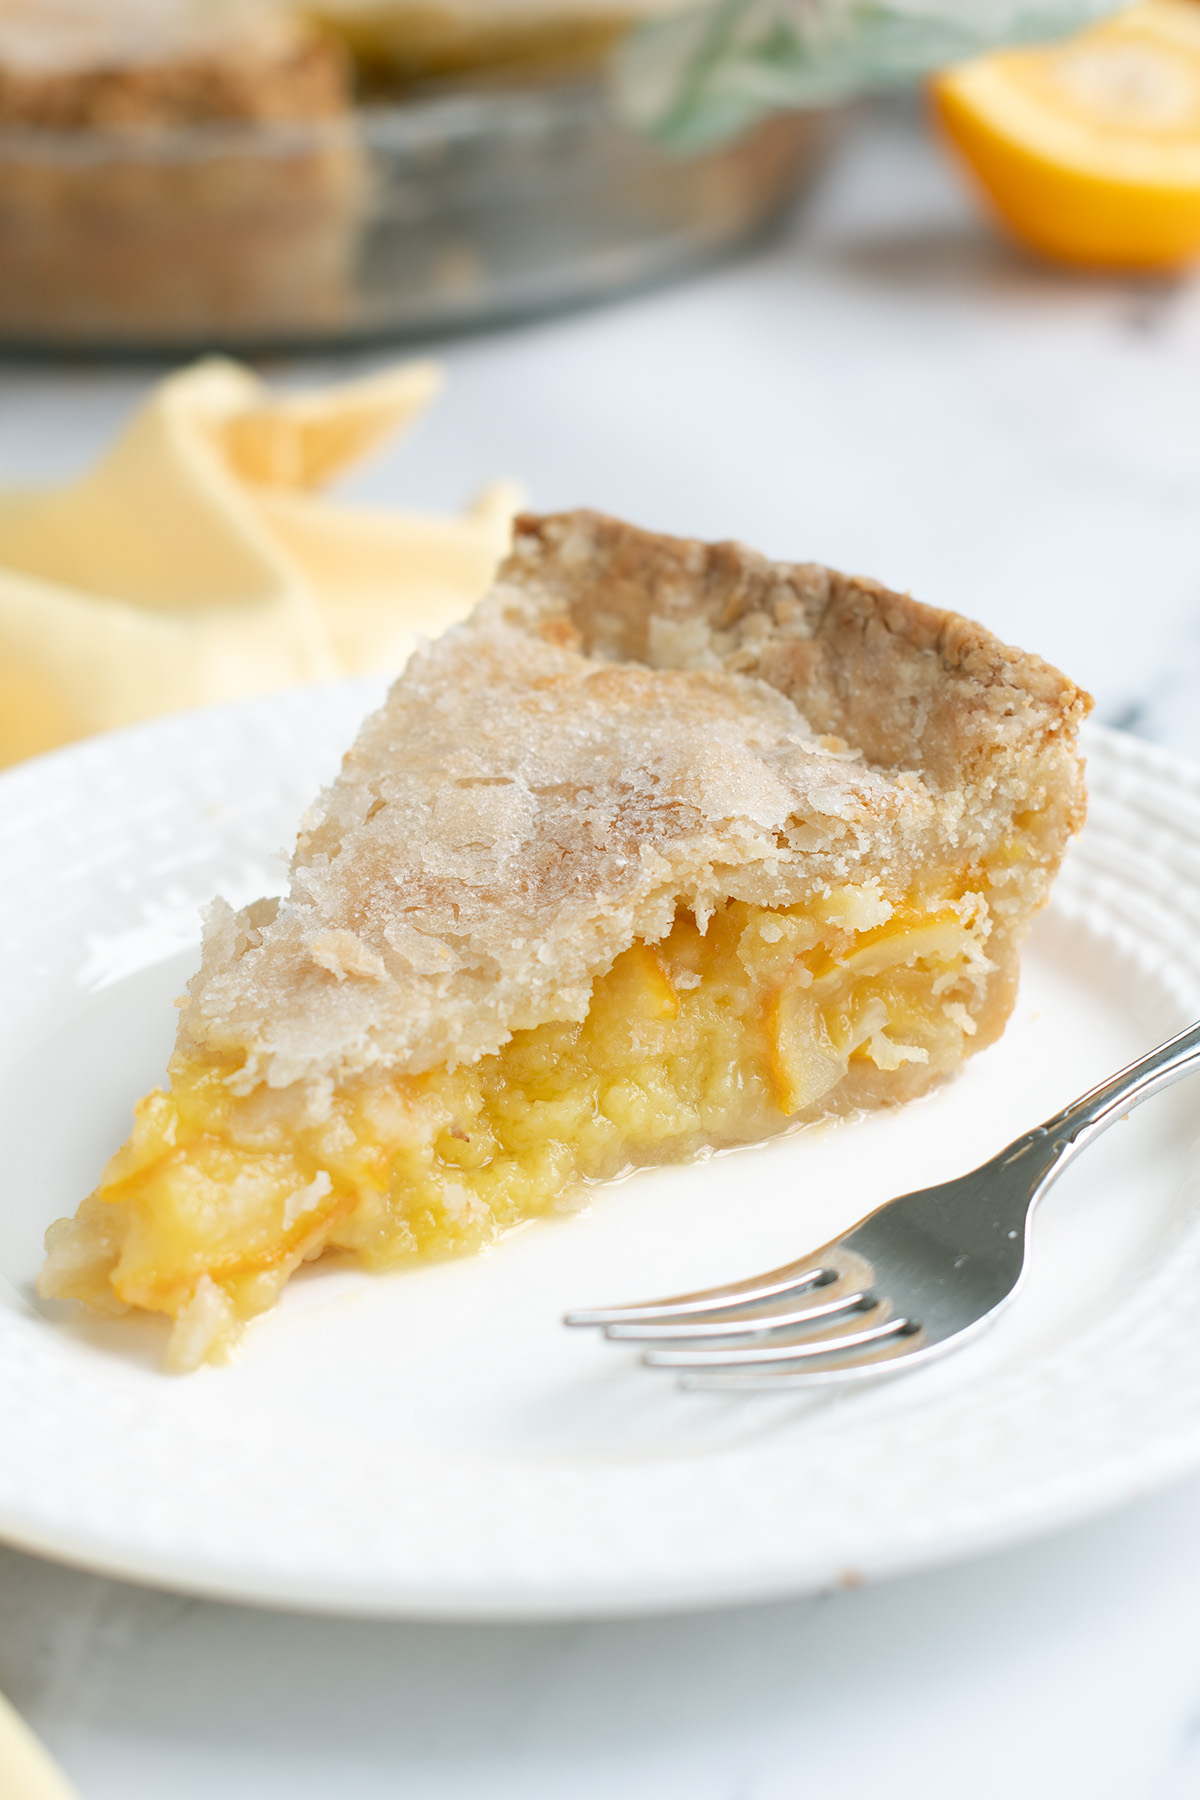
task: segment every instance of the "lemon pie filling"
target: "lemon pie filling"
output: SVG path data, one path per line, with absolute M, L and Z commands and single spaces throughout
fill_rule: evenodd
M 729 900 L 701 926 L 682 908 L 664 940 L 630 946 L 595 983 L 586 1017 L 517 1031 L 499 1051 L 468 1065 L 413 1074 L 373 1072 L 344 1084 L 316 1105 L 305 1086 L 237 1093 L 235 1061 L 176 1054 L 169 1086 L 139 1103 L 133 1132 L 77 1215 L 53 1229 L 42 1291 L 111 1310 L 138 1305 L 175 1318 L 169 1361 L 178 1369 L 222 1356 L 241 1321 L 271 1305 L 298 1264 L 338 1248 L 376 1269 L 479 1248 L 522 1221 L 571 1206 L 583 1184 L 630 1168 L 769 1137 L 792 1124 L 918 1094 L 1001 1028 L 1009 1001 L 986 949 L 991 923 L 983 895 L 907 895 L 896 905 L 874 885 L 834 888 L 806 905 L 777 910 Z

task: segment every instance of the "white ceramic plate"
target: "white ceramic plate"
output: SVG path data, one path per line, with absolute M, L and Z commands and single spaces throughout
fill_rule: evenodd
M 683 1289 L 766 1268 L 832 1236 L 886 1195 L 963 1170 L 1200 1011 L 1200 771 L 1118 734 L 1091 734 L 1092 817 L 1029 948 L 1018 1009 L 1002 1043 L 977 1058 L 957 1084 L 905 1111 L 630 1180 L 599 1192 L 586 1215 L 520 1231 L 488 1256 L 384 1279 L 319 1265 L 292 1283 L 280 1311 L 255 1324 L 237 1365 L 175 1380 L 158 1372 L 163 1332 L 155 1320 L 100 1321 L 36 1302 L 32 1286 L 46 1224 L 75 1205 L 127 1128 L 131 1100 L 160 1077 L 173 1034 L 173 1000 L 194 961 L 198 905 L 219 890 L 236 902 L 282 883 L 279 860 L 303 805 L 332 770 L 374 690 L 353 686 L 298 692 L 115 735 L 28 765 L 0 780 L 0 1532 L 12 1542 L 97 1569 L 207 1594 L 346 1612 L 508 1618 L 645 1612 L 780 1595 L 927 1566 L 1018 1539 L 1118 1502 L 1200 1462 L 1200 1214 L 1191 1166 L 1197 1090 L 1183 1084 L 1113 1131 L 1068 1174 L 1042 1207 L 1029 1286 L 993 1333 L 938 1367 L 871 1389 L 815 1398 L 684 1395 L 619 1349 L 559 1326 L 563 1308 Z

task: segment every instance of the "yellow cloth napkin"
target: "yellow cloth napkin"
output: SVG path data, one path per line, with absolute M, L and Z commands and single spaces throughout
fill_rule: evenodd
M 47 492 L 0 492 L 0 766 L 81 736 L 177 709 L 230 700 L 285 685 L 362 672 L 399 670 L 419 635 L 434 635 L 465 614 L 484 590 L 507 543 L 520 492 L 506 482 L 487 489 L 463 515 L 444 517 L 336 505 L 318 489 L 424 410 L 441 387 L 438 367 L 422 361 L 316 392 L 274 395 L 247 368 L 212 357 L 161 381 L 99 464 L 78 480 Z
M 7 1800 L 79 1800 L 79 1796 L 10 1704 L 0 1694 L 0 1794 Z

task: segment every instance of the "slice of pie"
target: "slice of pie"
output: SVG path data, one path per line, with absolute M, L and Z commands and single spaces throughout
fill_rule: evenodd
M 519 520 L 513 553 L 471 619 L 414 657 L 303 824 L 287 899 L 211 909 L 200 970 L 188 988 L 168 1088 L 139 1103 L 133 1134 L 74 1218 L 51 1227 L 41 1292 L 107 1308 L 151 1308 L 174 1318 L 168 1362 L 181 1369 L 224 1354 L 244 1319 L 268 1307 L 299 1263 L 338 1248 L 374 1269 L 483 1246 L 513 1224 L 559 1207 L 582 1184 L 639 1165 L 766 1138 L 800 1122 L 910 1099 L 999 1035 L 1015 998 L 1018 946 L 1085 811 L 1076 729 L 1091 703 L 1066 677 L 961 618 L 814 565 L 775 565 L 738 546 L 673 540 L 584 512 Z

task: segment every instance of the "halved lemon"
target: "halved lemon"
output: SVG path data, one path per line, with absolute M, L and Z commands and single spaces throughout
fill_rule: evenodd
M 1065 42 L 991 54 L 944 72 L 931 83 L 935 113 L 1001 218 L 1024 242 L 1051 257 L 1083 265 L 1125 269 L 1169 268 L 1200 255 L 1200 4 L 1195 0 L 1146 0 L 1141 4 Z

